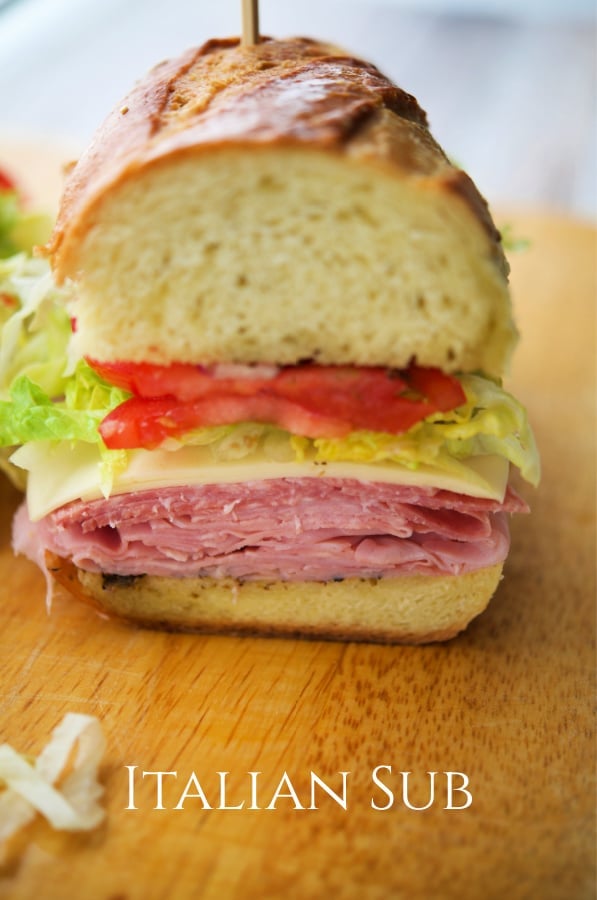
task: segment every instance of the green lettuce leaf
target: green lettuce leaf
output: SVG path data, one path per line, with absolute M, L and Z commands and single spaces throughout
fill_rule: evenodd
M 0 401 L 0 444 L 6 446 L 38 440 L 75 440 L 93 443 L 101 442 L 98 426 L 107 413 L 130 396 L 127 392 L 106 383 L 92 370 L 84 360 L 79 360 L 67 383 L 64 399 L 54 400 L 26 375 L 21 375 L 13 382 L 8 400 Z
M 63 404 L 55 402 L 37 385 L 26 376 L 20 376 L 14 382 L 10 392 L 10 400 L 0 402 L 0 438 L 3 444 L 13 445 L 38 440 L 80 440 L 88 442 L 97 442 L 98 438 L 97 428 L 102 417 L 102 413 L 77 409 L 70 409 Z
M 58 400 L 52 398 L 26 375 L 17 376 L 11 387 L 9 399 L 0 401 L 0 446 L 16 446 L 32 441 L 81 441 L 97 445 L 100 455 L 101 488 L 104 493 L 109 496 L 115 477 L 127 467 L 128 457 L 127 451 L 106 449 L 99 433 L 99 424 L 108 412 L 127 398 L 128 393 L 105 382 L 92 370 L 84 360 L 80 360 L 67 381 L 64 397 Z

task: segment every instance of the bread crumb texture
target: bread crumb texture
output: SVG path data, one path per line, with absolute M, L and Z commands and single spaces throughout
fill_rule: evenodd
M 81 352 L 104 360 L 209 363 L 224 361 L 294 364 L 306 359 L 325 364 L 405 366 L 412 360 L 451 371 L 480 369 L 499 376 L 506 366 L 516 338 L 507 285 L 507 267 L 486 205 L 467 175 L 452 167 L 427 130 L 425 116 L 412 97 L 389 83 L 375 68 L 311 41 L 290 41 L 240 48 L 234 43 L 207 45 L 176 64 L 160 66 L 126 98 L 127 116 L 112 115 L 71 177 L 51 247 L 56 275 L 76 282 L 77 338 Z

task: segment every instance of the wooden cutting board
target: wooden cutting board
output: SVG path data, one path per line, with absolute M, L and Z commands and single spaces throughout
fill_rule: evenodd
M 538 492 L 523 488 L 533 514 L 513 521 L 513 547 L 502 583 L 488 611 L 452 643 L 417 648 L 162 634 L 137 630 L 105 620 L 58 592 L 49 616 L 44 608 L 44 580 L 32 564 L 11 555 L 8 522 L 19 498 L 7 485 L 2 487 L 0 734 L 22 752 L 37 753 L 67 710 L 99 716 L 109 744 L 101 774 L 108 820 L 95 832 L 81 836 L 56 833 L 41 819 L 26 833 L 23 847 L 0 877 L 0 894 L 16 898 L 266 898 L 505 898 L 589 898 L 594 896 L 593 734 L 595 549 L 594 398 L 595 231 L 586 224 L 537 214 L 513 217 L 516 232 L 531 237 L 532 249 L 513 257 L 513 286 L 522 339 L 509 384 L 529 409 L 543 457 L 544 477 Z M 446 771 L 466 774 L 472 803 L 462 791 L 452 795 L 454 809 L 447 809 Z M 403 803 L 400 772 L 410 772 L 408 802 L 423 807 L 430 797 L 428 772 L 437 772 L 434 802 L 427 810 L 412 810 Z M 195 797 L 174 810 L 193 771 L 212 810 Z M 227 772 L 226 805 L 244 809 L 219 809 L 218 772 Z M 311 810 L 310 785 L 316 775 L 338 794 L 336 799 L 319 787 Z M 165 771 L 162 809 L 157 809 L 156 778 L 142 772 Z M 126 766 L 137 766 L 132 810 Z M 346 772 L 346 810 L 340 806 L 342 772 Z M 251 777 L 259 787 L 251 810 Z

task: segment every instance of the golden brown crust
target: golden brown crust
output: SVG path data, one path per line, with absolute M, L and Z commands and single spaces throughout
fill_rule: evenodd
M 497 565 L 458 576 L 410 576 L 376 579 L 351 578 L 332 582 L 242 582 L 229 578 L 170 578 L 146 576 L 129 577 L 107 576 L 78 569 L 71 561 L 46 553 L 46 565 L 54 580 L 80 601 L 92 606 L 102 614 L 137 626 L 190 632 L 240 634 L 274 637 L 295 637 L 387 643 L 420 644 L 450 639 L 467 627 L 471 620 L 484 610 L 501 577 L 502 565 Z
M 176 155 L 192 153 L 209 146 L 254 145 L 298 145 L 343 153 L 383 164 L 405 173 L 434 179 L 439 190 L 459 193 L 488 235 L 493 255 L 501 270 L 506 271 L 498 234 L 481 195 L 467 176 L 453 167 L 428 131 L 426 116 L 413 97 L 391 83 L 373 65 L 351 57 L 329 45 L 303 38 L 276 41 L 265 38 L 257 45 L 247 47 L 232 39 L 210 41 L 175 60 L 159 64 L 137 85 L 100 128 L 92 144 L 69 176 L 54 234 L 49 247 L 57 280 L 76 276 L 76 248 L 89 226 L 88 214 L 109 189 L 140 170 Z

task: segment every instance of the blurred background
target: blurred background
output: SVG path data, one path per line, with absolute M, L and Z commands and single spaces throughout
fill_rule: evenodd
M 260 0 L 261 33 L 275 36 L 308 35 L 332 41 L 375 63 L 404 89 L 416 95 L 429 117 L 433 133 L 449 155 L 467 170 L 491 203 L 507 207 L 553 209 L 593 220 L 597 215 L 596 3 L 590 0 L 389 0 Z M 85 145 L 96 126 L 139 76 L 157 62 L 212 37 L 240 33 L 240 0 L 0 0 L 0 163 L 24 139 L 49 154 L 56 148 L 72 157 Z M 25 159 L 31 168 L 44 165 L 39 152 Z

